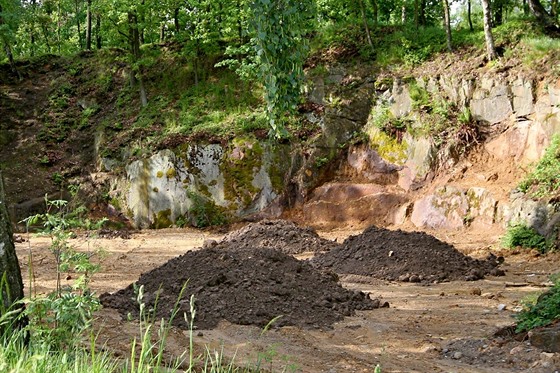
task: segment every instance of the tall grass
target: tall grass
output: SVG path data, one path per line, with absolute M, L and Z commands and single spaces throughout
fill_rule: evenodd
M 29 340 L 29 330 L 34 328 L 33 324 L 17 330 L 18 318 L 26 314 L 17 307 L 21 304 L 17 302 L 14 308 L 0 312 L 0 372 L 19 373 L 58 373 L 62 372 L 83 373 L 152 373 L 162 372 L 171 373 L 177 372 L 200 373 L 254 373 L 262 371 L 259 358 L 254 364 L 238 364 L 234 358 L 225 358 L 223 350 L 212 350 L 205 345 L 202 354 L 196 355 L 194 351 L 194 320 L 196 313 L 194 296 L 190 296 L 190 319 L 183 315 L 190 326 L 188 335 L 190 340 L 183 353 L 174 357 L 165 357 L 167 339 L 173 320 L 179 316 L 179 305 L 186 287 L 186 283 L 182 289 L 169 319 L 155 320 L 155 311 L 148 311 L 142 301 L 143 295 L 143 287 L 139 288 L 137 298 L 140 307 L 139 338 L 133 338 L 126 358 L 117 358 L 106 345 L 101 351 L 97 347 L 98 338 L 91 329 L 81 343 L 66 344 L 67 348 L 63 349 L 53 348 L 53 345 L 32 334 Z M 280 371 L 287 371 L 289 366 Z M 267 372 L 273 371 L 267 368 Z

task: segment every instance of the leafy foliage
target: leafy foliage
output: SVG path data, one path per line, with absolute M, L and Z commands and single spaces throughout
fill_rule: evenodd
M 373 107 L 370 115 L 369 122 L 373 125 L 381 130 L 385 133 L 393 138 L 397 139 L 399 142 L 402 141 L 403 136 L 407 129 L 406 122 L 405 120 L 395 117 L 392 113 L 389 106 L 385 105 L 379 105 Z
M 529 193 L 534 197 L 540 198 L 545 197 L 549 197 L 559 193 L 560 187 L 560 135 L 556 134 L 555 133 L 550 144 L 545 151 L 545 153 L 532 172 L 520 183 L 518 187 L 522 192 Z
M 189 191 L 188 196 L 191 200 L 192 204 L 188 212 L 192 225 L 199 228 L 217 225 L 222 225 L 226 223 L 227 219 L 224 213 L 220 207 L 215 205 L 213 201 L 197 192 Z
M 524 224 L 515 224 L 509 226 L 505 234 L 502 238 L 502 244 L 504 247 L 513 249 L 518 247 L 531 248 L 536 249 L 542 253 L 544 253 L 552 249 L 553 245 L 544 237 L 538 233 L 535 229 Z
M 522 311 L 517 316 L 517 332 L 527 331 L 539 327 L 548 325 L 559 319 L 560 319 L 560 282 L 556 280 L 554 286 L 539 296 L 536 302 L 532 303 L 526 303 Z
M 99 299 L 89 289 L 90 277 L 99 270 L 99 266 L 92 263 L 91 259 L 99 251 L 83 252 L 77 252 L 68 241 L 74 234 L 67 229 L 76 224 L 75 220 L 67 219 L 64 208 L 68 205 L 65 200 L 49 200 L 45 198 L 47 213 L 32 216 L 24 220 L 28 227 L 42 222 L 44 228 L 43 233 L 49 236 L 51 240 L 50 250 L 55 259 L 56 267 L 56 290 L 44 297 L 31 298 L 27 303 L 25 313 L 29 318 L 30 326 L 29 331 L 33 338 L 55 349 L 62 349 L 79 343 L 83 332 L 91 326 L 93 312 L 100 308 Z M 71 286 L 63 285 L 61 279 L 62 273 L 73 272 L 78 275 Z
M 304 36 L 308 31 L 308 25 L 312 17 L 313 1 L 309 0 L 300 1 L 292 0 L 253 0 L 251 7 L 252 15 L 251 20 L 259 70 L 259 75 L 264 87 L 268 118 L 274 136 L 278 138 L 285 137 L 287 133 L 283 124 L 284 115 L 295 112 L 300 96 L 304 76 L 303 67 L 307 50 L 307 40 Z

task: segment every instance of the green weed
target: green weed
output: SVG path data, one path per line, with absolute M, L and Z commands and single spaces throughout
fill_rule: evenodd
M 555 134 L 541 159 L 536 165 L 533 171 L 518 185 L 518 189 L 523 192 L 529 194 L 533 197 L 538 198 L 551 197 L 559 193 L 560 187 L 560 135 Z
M 518 247 L 537 249 L 540 253 L 545 253 L 549 251 L 553 248 L 553 244 L 543 236 L 538 233 L 535 229 L 523 224 L 515 224 L 508 227 L 505 234 L 502 238 L 501 242 L 503 247 L 514 249 Z
M 218 206 L 210 199 L 197 192 L 190 190 L 187 194 L 191 202 L 191 206 L 188 211 L 189 218 L 192 225 L 199 228 L 218 225 L 222 225 L 227 223 L 227 218 L 223 209 Z
M 74 235 L 69 230 L 76 222 L 69 218 L 70 214 L 66 214 L 65 209 L 67 202 L 62 200 L 49 200 L 45 198 L 47 213 L 32 216 L 24 220 L 27 227 L 41 223 L 43 227 L 42 233 L 50 237 L 51 241 L 49 249 L 55 260 L 56 266 L 56 290 L 43 297 L 30 298 L 26 305 L 26 313 L 32 326 L 29 330 L 32 338 L 57 350 L 76 345 L 85 331 L 91 326 L 92 315 L 100 306 L 98 298 L 91 292 L 89 285 L 92 276 L 99 270 L 99 266 L 91 262 L 91 258 L 100 251 L 77 252 L 68 241 Z M 63 285 L 62 278 L 63 273 L 73 273 L 77 276 L 71 285 Z
M 396 118 L 392 113 L 388 105 L 379 105 L 373 107 L 368 120 L 368 123 L 378 128 L 388 135 L 392 138 L 396 139 L 400 142 L 404 134 L 407 130 L 406 120 L 400 118 Z
M 548 325 L 559 319 L 560 319 L 560 282 L 557 281 L 554 286 L 539 296 L 535 302 L 526 302 L 522 311 L 517 316 L 517 331 L 520 332 L 527 331 L 539 327 Z

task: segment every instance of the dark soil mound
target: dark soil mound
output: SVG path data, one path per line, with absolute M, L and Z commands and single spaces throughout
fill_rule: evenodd
M 353 314 L 357 310 L 375 309 L 380 306 L 379 300 L 373 300 L 366 294 L 345 289 L 337 282 L 337 275 L 318 272 L 308 263 L 273 249 L 234 248 L 223 244 L 216 247 L 190 252 L 171 260 L 162 266 L 142 275 L 137 283 L 113 294 L 102 294 L 101 301 L 105 307 L 116 308 L 124 315 L 129 313 L 138 317 L 138 306 L 135 301 L 134 287 L 144 286 L 146 310 L 153 307 L 158 293 L 157 306 L 157 316 L 167 318 L 177 301 L 182 285 L 188 281 L 184 296 L 180 303 L 180 315 L 189 314 L 189 298 L 192 293 L 196 300 L 195 326 L 200 329 L 214 328 L 220 320 L 227 320 L 232 323 L 264 326 L 275 317 L 282 315 L 274 326 L 293 325 L 305 328 L 328 328 L 335 322 Z M 188 327 L 183 317 L 177 317 L 174 323 L 181 327 Z
M 489 274 L 496 275 L 503 275 L 503 271 L 497 268 L 499 261 L 493 256 L 487 260 L 481 261 L 464 255 L 450 245 L 422 232 L 415 232 L 393 231 L 372 226 L 359 235 L 350 237 L 338 248 L 313 258 L 312 263 L 316 266 L 330 269 L 340 274 L 350 274 L 368 276 L 381 279 L 417 282 L 427 282 L 451 280 L 478 280 Z
M 318 252 L 327 251 L 340 245 L 335 242 L 321 238 L 313 229 L 306 227 L 299 227 L 293 222 L 282 220 L 267 220 L 256 223 L 252 223 L 239 230 L 231 232 L 223 238 L 222 242 L 229 243 L 242 248 L 273 248 L 288 254 L 299 254 L 305 252 Z

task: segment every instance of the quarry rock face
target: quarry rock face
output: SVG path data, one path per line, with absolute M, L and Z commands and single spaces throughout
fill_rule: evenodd
M 464 224 L 464 218 L 467 214 L 469 207 L 468 200 L 463 190 L 448 186 L 439 188 L 433 194 L 416 201 L 414 204 L 411 216 L 411 220 L 415 226 L 436 229 L 454 229 L 461 228 Z
M 379 185 L 373 184 L 329 183 L 315 189 L 311 195 L 309 201 L 302 207 L 305 220 L 310 222 L 314 225 L 325 225 L 323 226 L 346 224 L 373 224 L 384 225 L 393 224 L 402 220 L 400 207 L 408 201 L 403 193 L 396 192 Z
M 509 86 L 501 82 L 495 81 L 494 79 L 485 78 L 481 79 L 479 87 L 474 90 L 472 99 L 470 103 L 470 109 L 474 119 L 477 120 L 487 122 L 490 124 L 495 124 L 505 120 L 512 114 L 513 110 L 510 99 L 511 93 Z
M 179 151 L 163 150 L 146 159 L 134 161 L 126 167 L 126 189 L 125 204 L 135 226 L 143 228 L 152 227 L 160 228 L 173 225 L 180 217 L 190 222 L 198 214 L 216 214 L 244 216 L 261 212 L 268 209 L 271 215 L 277 215 L 280 211 L 271 208 L 279 196 L 279 183 L 274 178 L 278 178 L 280 173 L 274 165 L 273 160 L 279 154 L 272 151 L 265 151 L 257 141 L 240 139 L 227 148 L 218 144 L 198 145 L 189 145 L 183 152 Z M 275 187 L 273 181 L 278 183 Z
M 483 188 L 477 187 L 472 187 L 467 189 L 450 186 L 444 186 L 436 189 L 433 194 L 430 194 L 414 202 L 411 218 L 413 224 L 418 227 L 436 229 L 458 229 L 467 226 L 473 226 L 482 228 L 487 227 L 497 222 L 497 213 L 498 203 L 489 191 Z
M 421 133 L 412 92 L 423 90 L 431 99 L 452 103 L 457 111 L 469 110 L 474 121 L 489 131 L 483 149 L 496 159 L 527 167 L 540 160 L 554 133 L 560 132 L 560 82 L 537 82 L 520 75 L 506 78 L 488 75 L 478 78 L 449 75 L 410 79 L 387 79 L 374 84 L 371 79 L 354 76 L 342 68 L 333 68 L 326 76 L 312 76 L 306 88 L 310 102 L 324 107 L 323 112 L 309 114 L 321 130 L 304 145 L 294 139 L 285 145 L 252 138 L 235 138 L 226 144 L 186 144 L 174 150 L 163 150 L 146 159 L 136 160 L 126 165 L 126 177 L 112 194 L 120 195 L 123 209 L 138 227 L 168 227 L 180 219 L 195 222 L 197 212 L 223 215 L 234 219 L 251 217 L 255 219 L 277 217 L 287 208 L 301 207 L 304 219 L 311 225 L 348 224 L 402 224 L 408 219 L 416 226 L 438 229 L 459 229 L 466 226 L 485 226 L 525 221 L 531 226 L 544 227 L 552 220 L 549 210 L 542 219 L 542 209 L 529 200 L 498 200 L 482 184 L 467 186 L 439 184 L 429 193 L 416 196 L 417 192 L 430 185 L 439 171 L 456 163 L 457 154 L 446 153 L 436 139 Z M 419 133 L 407 130 L 398 137 L 390 136 L 372 122 L 370 113 L 381 105 L 388 108 L 391 116 L 405 122 Z M 99 163 L 105 173 L 117 167 L 112 159 L 104 159 Z M 358 133 L 366 134 L 367 141 L 355 141 Z

